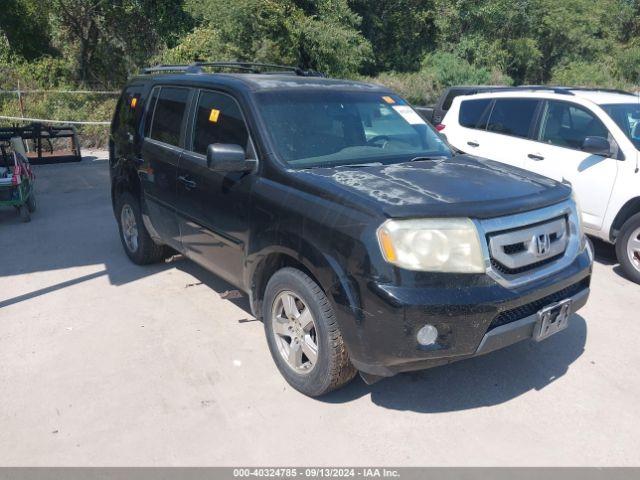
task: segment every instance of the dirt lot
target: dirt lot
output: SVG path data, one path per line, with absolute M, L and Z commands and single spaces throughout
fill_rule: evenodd
M 36 167 L 39 208 L 30 224 L 22 224 L 13 210 L 0 210 L 0 465 L 636 465 L 640 463 L 640 374 L 640 287 L 622 278 L 609 246 L 598 243 L 592 295 L 586 308 L 573 318 L 569 329 L 539 344 L 522 343 L 484 357 L 414 374 L 401 375 L 367 387 L 359 378 L 345 389 L 315 401 L 300 395 L 284 382 L 269 356 L 261 324 L 251 317 L 245 299 L 223 300 L 220 295 L 232 287 L 184 258 L 149 268 L 130 264 L 119 241 L 109 199 L 107 162 L 92 155 L 81 164 Z

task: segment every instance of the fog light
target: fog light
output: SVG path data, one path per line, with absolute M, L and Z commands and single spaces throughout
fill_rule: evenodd
M 428 324 L 421 328 L 418 332 L 416 336 L 418 343 L 423 346 L 427 346 L 431 345 L 435 343 L 438 337 L 438 332 L 437 328 L 432 325 Z

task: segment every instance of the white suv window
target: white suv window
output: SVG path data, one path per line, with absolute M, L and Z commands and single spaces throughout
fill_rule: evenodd
M 539 101 L 536 99 L 520 99 L 512 98 L 510 99 L 496 99 L 487 126 L 487 130 L 492 132 L 524 138 L 528 138 L 531 127 Z
M 488 116 L 491 104 L 491 99 L 481 99 L 479 100 L 466 100 L 461 102 L 459 116 L 459 123 L 462 127 L 480 129 L 485 129 Z
M 581 150 L 585 137 L 592 136 L 609 138 L 609 132 L 604 125 L 594 114 L 579 106 L 567 102 L 557 101 L 546 101 L 540 124 L 538 140 L 545 143 L 563 147 Z

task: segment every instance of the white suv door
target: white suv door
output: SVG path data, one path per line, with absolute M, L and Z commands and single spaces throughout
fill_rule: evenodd
M 458 121 L 456 126 L 449 131 L 443 131 L 452 145 L 463 152 L 524 168 L 526 156 L 524 152 L 533 143 L 530 137 L 533 133 L 534 121 L 541 100 L 533 98 L 507 98 L 502 97 L 494 99 L 489 98 L 462 100 L 460 104 Z
M 601 228 L 617 173 L 618 161 L 610 156 L 595 155 L 582 150 L 585 137 L 599 137 L 609 140 L 613 146 L 612 151 L 616 154 L 618 148 L 608 130 L 595 114 L 583 106 L 570 102 L 558 100 L 545 100 L 535 134 L 536 141 L 531 144 L 525 152 L 526 156 L 524 168 L 557 180 L 569 182 L 576 193 L 582 210 L 585 227 L 591 230 L 597 230 Z

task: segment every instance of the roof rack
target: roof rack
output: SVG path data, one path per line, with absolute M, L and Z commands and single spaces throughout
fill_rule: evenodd
M 288 72 L 299 76 L 318 77 L 324 77 L 324 74 L 313 70 L 305 70 L 299 67 L 267 63 L 230 61 L 228 62 L 196 62 L 189 65 L 159 65 L 142 69 L 142 74 L 163 73 L 178 72 L 199 74 L 204 72 L 205 68 L 226 70 L 225 69 L 257 74 L 274 74 L 284 72 Z

